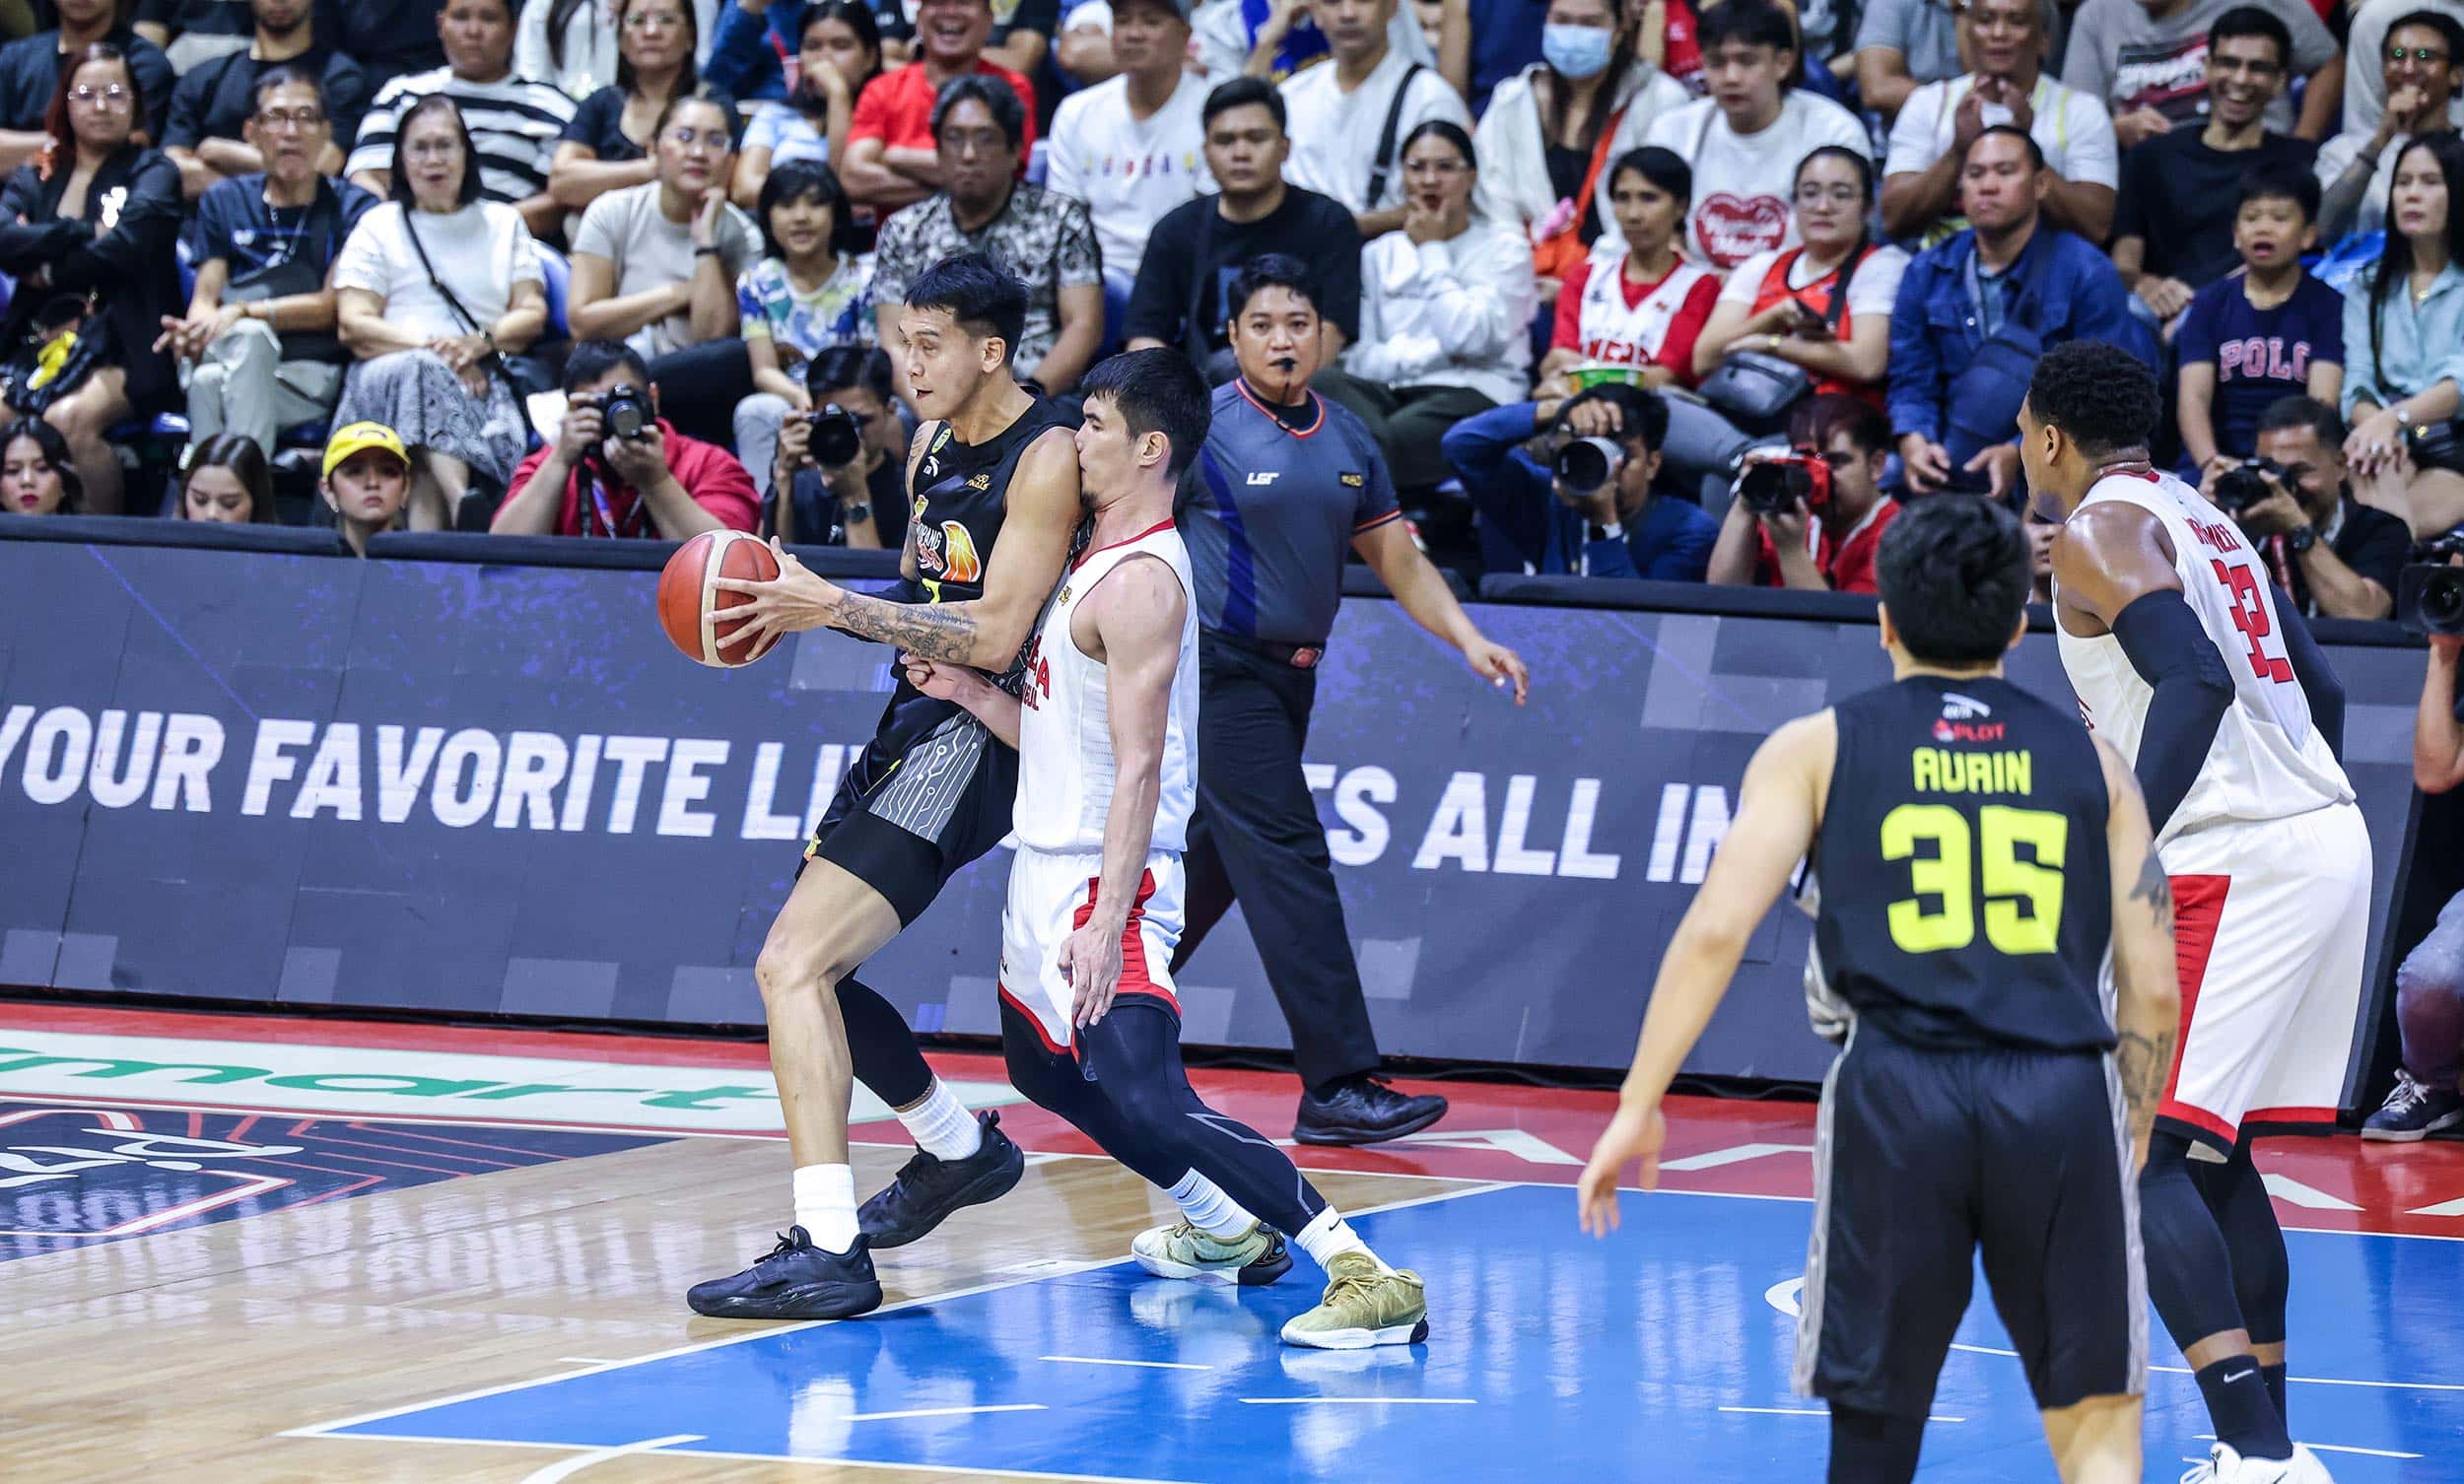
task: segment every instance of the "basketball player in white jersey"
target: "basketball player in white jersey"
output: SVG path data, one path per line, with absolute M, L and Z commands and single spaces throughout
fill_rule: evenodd
M 2151 1297 L 2197 1377 L 2218 1437 L 2209 1462 L 2186 1477 L 2239 1484 L 2319 1484 L 2328 1472 L 2288 1435 L 2283 1394 L 2288 1265 L 2280 1227 L 2250 1156 L 2244 1124 L 2333 1120 L 2360 998 L 2371 874 L 2367 832 L 2339 760 L 2344 697 L 2318 649 L 2234 523 L 2188 486 L 2150 465 L 2148 443 L 2161 405 L 2152 372 L 2131 354 L 2097 342 L 2070 342 L 2040 359 L 2018 422 L 2029 487 L 2066 519 L 2052 550 L 2059 650 L 2088 724 L 2134 764 L 2175 903 L 2183 1029 L 2140 1190 Z
M 1329 1273 L 1324 1302 L 1283 1326 L 1286 1342 L 1325 1349 L 1420 1342 L 1429 1332 L 1421 1279 L 1384 1264 L 1269 1140 L 1204 1106 L 1190 1086 L 1179 1049 L 1180 1018 L 1169 967 L 1184 925 L 1184 853 L 1194 805 L 1198 689 L 1196 599 L 1190 561 L 1172 514 L 1177 481 L 1202 445 L 1211 413 L 1209 387 L 1179 351 L 1145 350 L 1111 358 L 1082 379 L 1086 412 L 1075 441 L 1093 526 L 1083 554 L 1065 572 L 1029 647 L 1021 693 L 1013 697 L 975 671 L 912 655 L 904 663 L 916 689 L 962 705 L 1020 753 L 1013 861 L 1005 910 L 998 985 L 1006 1064 L 1013 1085 L 1177 1199 L 1185 1219 L 1137 1240 L 1139 1263 L 1166 1277 L 1225 1276 L 1246 1284 L 1270 1283 L 1290 1266 L 1284 1233 Z

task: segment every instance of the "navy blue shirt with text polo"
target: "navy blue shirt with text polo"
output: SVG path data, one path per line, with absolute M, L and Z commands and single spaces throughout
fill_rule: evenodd
M 1341 570 L 1356 535 L 1402 517 L 1394 488 L 1373 436 L 1353 414 L 1311 392 L 1312 411 L 1288 428 L 1237 378 L 1213 392 L 1210 430 L 1187 491 L 1180 524 L 1192 558 L 1202 626 L 1236 638 L 1305 646 L 1325 643 L 1340 599 Z

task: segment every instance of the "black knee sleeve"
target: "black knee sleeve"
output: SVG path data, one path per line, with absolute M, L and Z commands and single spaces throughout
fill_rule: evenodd
M 1855 1410 L 1834 1402 L 1830 1404 L 1831 1444 L 1827 1484 L 1910 1484 L 1919 1460 L 1925 1418 Z
M 2195 1165 L 2191 1172 L 2218 1223 L 2229 1258 L 2238 1308 L 2253 1344 L 2281 1344 L 2286 1338 L 2286 1315 L 2290 1284 L 2290 1264 L 2281 1226 L 2246 1142 L 2237 1147 L 2230 1161 L 2222 1166 Z
M 2139 1185 L 2143 1239 L 2150 1295 L 2175 1343 L 2185 1350 L 2214 1334 L 2246 1327 L 2237 1298 L 2232 1259 L 2218 1220 L 2205 1199 L 2190 1167 L 2188 1139 L 2159 1129 L 2153 1136 L 2150 1157 Z
M 911 1031 L 895 1007 L 875 991 L 851 977 L 841 980 L 836 991 L 849 1044 L 854 1073 L 859 1082 L 893 1108 L 905 1108 L 925 1097 L 934 1077 Z

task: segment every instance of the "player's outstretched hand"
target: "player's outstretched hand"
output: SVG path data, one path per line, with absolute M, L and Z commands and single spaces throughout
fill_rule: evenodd
M 1623 1106 L 1597 1142 L 1578 1183 L 1581 1227 L 1586 1234 L 1603 1238 L 1619 1226 L 1617 1193 L 1619 1173 L 1628 1163 L 1640 1160 L 1640 1185 L 1646 1189 L 1657 1188 L 1660 1152 L 1666 1140 L 1666 1119 L 1656 1101 L 1647 1105 Z
M 1109 922 L 1099 912 L 1065 938 L 1058 954 L 1058 971 L 1072 987 L 1071 1023 L 1082 1030 L 1095 1026 L 1110 1009 L 1117 991 L 1123 967 L 1122 940 L 1127 923 Z
M 719 577 L 713 584 L 719 590 L 746 594 L 753 601 L 726 609 L 729 618 L 743 620 L 731 634 L 731 642 L 742 642 L 772 631 L 783 633 L 802 632 L 827 626 L 843 593 L 836 585 L 810 572 L 775 536 L 769 544 L 781 570 L 777 578 L 767 581 Z
M 1515 651 L 1476 636 L 1463 649 L 1467 662 L 1475 673 L 1502 690 L 1511 681 L 1516 706 L 1524 705 L 1528 694 L 1529 676 L 1526 666 Z

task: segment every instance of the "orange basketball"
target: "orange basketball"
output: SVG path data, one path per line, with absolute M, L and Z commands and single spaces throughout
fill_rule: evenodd
M 726 609 L 752 600 L 747 595 L 718 588 L 717 579 L 769 580 L 778 577 L 781 566 L 766 544 L 751 534 L 732 530 L 704 531 L 686 541 L 668 560 L 659 578 L 656 600 L 659 621 L 667 636 L 685 655 L 706 666 L 734 667 L 752 663 L 774 646 L 779 636 L 775 632 L 758 641 L 730 641 L 730 634 L 741 625 L 727 622 L 722 615 Z

